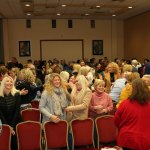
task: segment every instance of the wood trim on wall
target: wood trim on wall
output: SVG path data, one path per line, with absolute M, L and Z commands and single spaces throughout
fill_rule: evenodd
M 42 60 L 42 42 L 49 41 L 81 41 L 82 43 L 82 56 L 81 56 L 83 60 L 84 58 L 84 40 L 82 39 L 48 39 L 46 40 L 40 40 L 40 60 Z

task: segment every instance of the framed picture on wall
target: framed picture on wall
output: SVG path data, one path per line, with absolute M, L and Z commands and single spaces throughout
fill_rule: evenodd
M 93 55 L 103 55 L 103 40 L 93 40 L 92 43 L 92 49 Z
M 31 56 L 30 43 L 30 41 L 19 41 L 19 57 L 26 57 Z

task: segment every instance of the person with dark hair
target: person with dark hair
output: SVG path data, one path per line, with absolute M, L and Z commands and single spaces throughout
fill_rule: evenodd
M 145 70 L 144 74 L 150 74 L 150 62 L 148 62 L 145 66 Z
M 4 77 L 8 76 L 8 69 L 4 66 L 0 66 L 0 83 Z
M 150 149 L 150 112 L 150 92 L 148 88 L 148 87 L 143 80 L 144 79 L 138 78 L 140 79 L 135 79 L 132 83 L 132 92 L 128 99 L 123 102 L 119 107 L 115 115 L 115 123 L 118 128 L 118 137 L 117 142 L 118 146 L 120 146 L 124 148 L 122 149 L 129 150 L 146 150 Z

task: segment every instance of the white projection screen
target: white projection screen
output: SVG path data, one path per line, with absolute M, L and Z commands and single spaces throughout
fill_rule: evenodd
M 75 61 L 79 59 L 81 59 L 85 56 L 83 56 L 84 52 L 83 45 L 83 40 L 42 40 L 40 41 L 41 51 L 41 60 L 54 60 L 52 59 L 57 58 L 59 60 L 63 60 L 63 59 L 67 61 L 65 62 L 71 61 Z

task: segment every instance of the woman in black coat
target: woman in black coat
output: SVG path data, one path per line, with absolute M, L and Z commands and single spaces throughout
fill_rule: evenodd
M 2 124 L 7 124 L 11 127 L 12 139 L 12 149 L 16 149 L 17 141 L 16 143 L 15 131 L 16 125 L 21 121 L 20 108 L 20 104 L 21 100 L 20 93 L 14 86 L 14 82 L 12 78 L 9 76 L 5 77 L 4 77 L 1 83 L 0 88 L 0 118 L 2 122 Z

